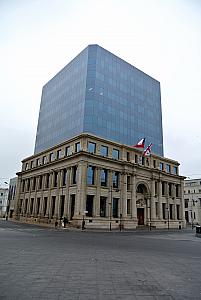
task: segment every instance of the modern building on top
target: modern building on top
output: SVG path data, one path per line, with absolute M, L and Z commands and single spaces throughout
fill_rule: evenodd
M 131 65 L 97 45 L 90 45 L 83 51 L 43 87 L 42 97 L 40 109 L 34 155 L 24 159 L 22 163 L 22 171 L 17 173 L 18 177 L 16 200 L 14 214 L 15 218 L 27 222 L 37 222 L 49 224 L 53 226 L 63 218 L 69 222 L 68 226 L 81 227 L 84 218 L 87 228 L 124 229 L 135 229 L 142 226 L 147 226 L 157 228 L 185 228 L 184 201 L 183 193 L 184 177 L 179 175 L 179 162 L 163 157 L 163 138 L 160 87 L 160 83 Z M 145 136 L 147 144 L 153 143 L 153 153 L 149 156 L 144 156 L 143 151 L 132 147 L 136 143 Z
M 163 138 L 162 121 L 161 104 L 160 83 L 148 75 L 108 51 L 97 45 L 89 45 L 43 87 L 36 139 L 35 146 L 35 154 L 54 146 L 84 132 L 90 133 L 104 138 L 128 145 L 132 145 L 145 136 L 147 143 L 153 142 L 153 146 L 152 150 L 156 154 L 163 156 Z
M 188 179 L 184 181 L 184 191 L 185 211 L 185 218 L 187 223 L 193 226 L 197 224 L 201 224 L 201 178 L 197 179 Z

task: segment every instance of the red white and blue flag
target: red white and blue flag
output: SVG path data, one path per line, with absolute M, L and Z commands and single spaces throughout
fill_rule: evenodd
M 151 151 L 152 143 L 150 143 L 144 151 L 143 154 L 145 156 L 150 156 L 151 155 Z
M 136 145 L 133 145 L 133 147 L 138 148 L 144 148 L 145 140 L 147 138 L 145 138 L 141 139 Z

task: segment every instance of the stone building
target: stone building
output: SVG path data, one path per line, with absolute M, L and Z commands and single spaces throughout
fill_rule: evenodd
M 144 157 L 141 150 L 89 134 L 82 133 L 60 144 L 27 158 L 22 161 L 22 170 L 18 174 L 18 179 L 15 212 L 15 218 L 22 221 L 46 223 L 52 225 L 63 217 L 67 218 L 70 226 L 80 227 L 84 217 L 87 228 L 122 229 L 135 229 L 142 226 L 151 226 L 157 228 L 181 228 L 185 226 L 183 187 L 185 178 L 179 175 L 179 162 L 153 154 L 148 157 Z
M 188 180 L 185 180 L 184 183 L 184 192 L 185 210 L 185 218 L 187 223 L 192 225 L 201 224 L 201 179 L 192 179 Z
M 0 217 L 5 217 L 6 215 L 7 206 L 8 196 L 8 188 L 0 188 Z

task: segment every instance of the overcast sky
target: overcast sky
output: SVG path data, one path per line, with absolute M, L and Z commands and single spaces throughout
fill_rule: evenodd
M 0 168 L 0 181 L 14 177 L 16 172 L 21 169 L 21 160 L 33 154 L 38 117 L 42 86 L 82 50 L 89 44 L 98 44 L 160 81 L 162 101 L 164 144 L 164 153 L 166 157 L 174 159 L 181 163 L 180 174 L 192 177 L 201 177 L 201 160 L 200 156 L 201 148 L 201 81 L 201 0 L 69 0 L 0 0 L 0 63 L 1 119 Z

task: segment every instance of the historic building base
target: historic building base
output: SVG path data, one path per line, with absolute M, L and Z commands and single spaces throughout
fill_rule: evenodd
M 68 141 L 38 154 L 23 160 L 22 171 L 18 173 L 18 179 L 15 212 L 15 218 L 24 222 L 47 224 L 51 226 L 60 226 L 65 219 L 65 225 L 80 228 L 84 227 L 93 229 L 124 230 L 143 228 L 169 229 L 174 228 L 180 229 L 185 227 L 183 189 L 184 177 L 179 176 L 179 162 L 155 155 L 147 157 L 142 155 L 142 151 L 137 149 L 88 134 L 81 134 Z

